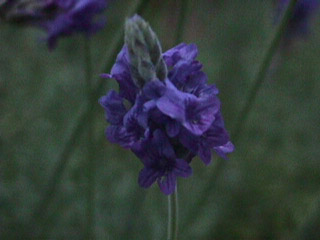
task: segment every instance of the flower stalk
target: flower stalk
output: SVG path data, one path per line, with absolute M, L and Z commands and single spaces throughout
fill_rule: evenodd
M 86 218 L 87 222 L 86 227 L 86 239 L 90 239 L 95 240 L 94 229 L 95 207 L 94 208 L 95 184 L 95 175 L 96 167 L 95 169 L 94 148 L 94 142 L 93 125 L 93 121 L 87 121 L 87 150 L 86 161 L 87 165 L 86 170 L 87 185 L 86 198 Z M 86 92 L 88 105 L 91 101 L 92 93 L 91 88 L 92 90 L 92 61 L 90 44 L 90 40 L 86 37 L 84 46 L 85 60 L 84 62 L 85 66 Z
M 189 0 L 181 0 L 181 10 L 178 21 L 177 30 L 176 29 L 177 33 L 176 36 L 175 43 L 178 44 L 183 40 L 184 29 L 186 24 L 186 18 L 188 10 L 189 2 Z
M 178 232 L 178 208 L 178 193 L 177 188 L 176 186 L 175 192 L 172 194 L 168 196 L 168 229 L 167 240 L 177 240 Z

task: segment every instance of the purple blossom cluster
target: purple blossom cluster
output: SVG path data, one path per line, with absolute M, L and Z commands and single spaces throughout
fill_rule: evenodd
M 110 74 L 103 74 L 104 78 L 113 78 L 119 83 L 119 93 L 112 90 L 108 92 L 106 96 L 101 97 L 100 102 L 106 113 L 106 120 L 111 124 L 106 130 L 106 135 L 109 141 L 120 145 L 124 148 L 132 150 L 145 166 L 140 172 L 138 181 L 140 186 L 146 188 L 157 182 L 162 192 L 168 195 L 175 191 L 177 177 L 187 178 L 193 173 L 189 163 L 197 155 L 206 164 L 210 164 L 213 152 L 226 159 L 226 154 L 233 151 L 234 147 L 224 126 L 224 122 L 220 110 L 220 102 L 217 96 L 218 90 L 215 85 L 208 85 L 206 74 L 201 71 L 202 66 L 196 59 L 198 52 L 196 45 L 183 43 L 165 52 L 162 56 L 168 69 L 168 74 L 164 82 L 156 79 L 147 82 L 141 89 L 136 86 L 131 76 L 128 50 L 125 45 L 119 54 Z
M 87 35 L 91 35 L 103 27 L 105 20 L 96 16 L 99 14 L 106 8 L 107 2 L 106 0 L 27 0 L 4 0 L 0 7 L 0 18 L 10 22 L 14 22 L 27 25 L 31 25 L 39 27 L 45 30 L 48 34 L 46 38 L 49 48 L 51 49 L 55 47 L 59 37 L 70 35 L 77 32 L 85 33 Z
M 58 37 L 62 36 L 66 36 L 76 32 L 81 32 L 90 35 L 101 29 L 104 25 L 104 19 L 95 20 L 96 15 L 102 12 L 106 7 L 106 0 L 50 0 L 51 4 L 56 8 L 56 13 L 53 18 L 47 21 L 43 21 L 41 25 L 48 33 L 47 41 L 48 39 L 49 48 L 55 47 L 56 42 Z
M 308 34 L 309 30 L 309 23 L 312 16 L 319 6 L 320 4 L 320 0 L 298 0 L 294 10 L 294 12 L 290 20 L 289 21 L 286 37 L 289 40 L 297 36 L 304 36 Z M 288 5 L 290 1 L 291 0 L 278 0 L 278 14 L 277 12 L 278 18 L 279 18 Z

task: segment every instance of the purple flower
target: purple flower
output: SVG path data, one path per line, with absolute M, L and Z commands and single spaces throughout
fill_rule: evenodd
M 37 26 L 45 30 L 48 35 L 46 38 L 49 48 L 53 49 L 56 45 L 58 38 L 64 36 L 68 36 L 74 33 L 79 32 L 83 33 L 89 36 L 103 27 L 104 23 L 103 19 L 96 18 L 106 7 L 106 0 L 33 0 L 29 1 L 21 0 L 8 0 L 0 6 L 0 17 L 8 21 L 16 22 L 22 24 Z
M 107 121 L 111 124 L 106 131 L 106 135 L 109 141 L 120 145 L 125 148 L 132 148 L 136 144 L 142 139 L 146 131 L 139 120 L 143 118 L 143 114 L 139 114 L 139 111 L 142 107 L 141 103 L 138 99 L 134 106 L 129 110 L 126 109 L 123 103 L 124 99 L 119 96 L 116 92 L 110 91 L 107 95 L 102 97 L 99 102 L 103 107 L 105 109 Z
M 199 155 L 200 159 L 207 165 L 211 162 L 212 156 L 212 148 L 219 155 L 224 158 L 226 158 L 226 154 L 231 152 L 234 150 L 234 146 L 230 141 L 229 136 L 225 129 L 221 113 L 218 113 L 215 117 L 215 121 L 211 124 L 210 128 L 201 135 L 197 136 L 185 130 L 179 135 L 179 139 L 182 144 L 187 148 L 195 155 Z
M 80 32 L 84 33 L 89 36 L 101 29 L 104 25 L 104 21 L 100 19 L 101 20 L 96 21 L 95 19 L 96 15 L 100 13 L 105 9 L 106 5 L 106 0 L 57 0 L 53 2 L 55 2 L 56 12 L 55 16 L 49 20 L 45 20 L 39 24 L 48 32 L 47 42 L 48 41 L 49 48 L 54 48 L 56 44 L 58 38 L 62 36 L 67 36 L 72 34 L 76 32 Z
M 309 33 L 309 22 L 312 16 L 319 6 L 320 2 L 319 0 L 298 0 L 291 18 L 289 21 L 287 31 L 285 36 L 287 40 L 291 40 L 293 37 L 300 36 L 304 36 Z M 279 19 L 283 12 L 286 8 L 288 6 L 289 0 L 278 0 L 278 4 L 277 19 Z
M 167 89 L 165 93 L 161 98 L 157 100 L 157 106 L 160 111 L 164 114 L 179 122 L 191 133 L 195 135 L 202 135 L 211 125 L 215 118 L 215 115 L 218 111 L 220 107 L 219 101 L 215 96 L 204 98 L 199 98 L 192 94 L 183 92 L 178 90 L 169 80 L 166 80 Z
M 162 192 L 167 195 L 173 193 L 175 189 L 176 183 L 176 177 L 188 177 L 192 174 L 192 170 L 188 163 L 185 160 L 177 158 L 174 150 L 169 140 L 166 136 L 161 130 L 158 129 L 153 132 L 151 139 L 145 140 L 138 151 L 133 150 L 143 163 L 144 167 L 140 172 L 138 181 L 140 186 L 146 188 L 150 187 L 156 180 Z
M 145 188 L 150 187 L 156 180 L 163 193 L 170 194 L 174 191 L 177 177 L 189 177 L 191 173 L 190 161 L 197 155 L 206 164 L 210 164 L 213 152 L 224 158 L 235 149 L 224 126 L 220 110 L 220 102 L 217 96 L 218 90 L 215 86 L 207 84 L 207 77 L 201 70 L 202 66 L 195 58 L 198 52 L 195 44 L 181 44 L 176 47 L 164 53 L 163 57 L 169 70 L 165 81 L 153 80 L 146 83 L 141 90 L 136 86 L 131 76 L 129 64 L 128 51 L 125 45 L 120 52 L 110 74 L 104 74 L 103 78 L 115 78 L 119 85 L 119 94 L 111 91 L 100 99 L 100 103 L 106 111 L 106 118 L 110 125 L 107 129 L 107 138 L 112 142 L 132 150 L 140 159 L 144 166 L 139 175 L 139 185 Z M 123 102 L 127 102 L 127 109 Z
M 160 45 L 155 35 L 145 21 L 138 16 L 134 16 L 126 26 L 126 44 L 119 54 L 110 74 L 102 74 L 106 78 L 113 78 L 119 83 L 119 94 L 112 90 L 100 99 L 100 103 L 106 111 L 106 119 L 110 124 L 106 131 L 107 138 L 113 143 L 117 143 L 124 148 L 129 149 L 139 158 L 144 166 L 139 175 L 139 185 L 147 189 L 156 181 L 164 194 L 174 193 L 177 177 L 188 177 L 193 173 L 189 163 L 198 155 L 205 164 L 209 164 L 214 152 L 225 159 L 227 154 L 233 151 L 234 147 L 225 128 L 220 109 L 220 102 L 217 96 L 218 90 L 215 86 L 208 83 L 206 74 L 202 72 L 202 65 L 196 59 L 198 52 L 196 45 L 183 43 L 162 54 Z

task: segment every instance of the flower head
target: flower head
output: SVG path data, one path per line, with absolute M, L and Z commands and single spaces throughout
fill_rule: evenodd
M 126 43 L 119 54 L 110 74 L 104 74 L 104 78 L 113 78 L 119 83 L 119 94 L 112 90 L 100 99 L 100 103 L 106 111 L 106 119 L 110 124 L 106 131 L 107 138 L 112 142 L 132 151 L 141 161 L 144 166 L 140 172 L 138 180 L 140 187 L 148 188 L 156 181 L 164 194 L 174 193 L 177 177 L 189 177 L 192 173 L 190 163 L 196 155 L 206 164 L 210 164 L 213 152 L 225 158 L 227 154 L 233 151 L 234 147 L 225 128 L 220 109 L 220 102 L 217 96 L 218 90 L 215 86 L 208 84 L 207 76 L 202 71 L 202 65 L 196 59 L 198 52 L 196 45 L 183 43 L 163 53 L 157 38 L 147 23 L 137 15 L 127 23 L 126 32 Z
M 45 30 L 48 35 L 46 39 L 49 47 L 51 49 L 55 47 L 58 38 L 64 36 L 68 36 L 74 33 L 79 32 L 84 33 L 89 36 L 102 28 L 104 24 L 104 20 L 100 19 L 96 19 L 97 15 L 101 13 L 106 7 L 106 0 L 5 0 L 0 5 L 0 18 L 10 22 L 20 23 L 20 24 L 37 26 Z
M 312 16 L 315 12 L 319 6 L 320 2 L 319 0 L 298 0 L 291 18 L 289 21 L 287 31 L 285 36 L 287 40 L 289 40 L 297 36 L 304 36 L 308 34 L 309 32 L 309 23 Z M 288 5 L 289 4 L 289 0 L 278 0 L 278 5 L 277 18 L 279 18 Z

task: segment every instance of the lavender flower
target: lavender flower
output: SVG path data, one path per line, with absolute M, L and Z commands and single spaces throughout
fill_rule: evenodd
M 294 10 L 294 12 L 290 20 L 289 21 L 288 27 L 285 38 L 290 41 L 293 38 L 297 36 L 303 37 L 309 33 L 309 23 L 312 16 L 315 12 L 319 6 L 320 2 L 319 0 L 298 0 Z M 289 0 L 278 0 L 278 4 L 277 19 L 279 19 L 283 12 L 286 8 L 288 6 Z
M 49 48 L 51 49 L 55 47 L 59 37 L 68 36 L 79 31 L 89 36 L 103 27 L 104 23 L 103 19 L 96 19 L 96 16 L 102 12 L 106 7 L 106 0 L 5 0 L 0 3 L 0 18 L 5 20 L 5 21 L 17 23 L 25 25 L 31 25 L 39 27 L 43 29 L 48 33 L 47 40 Z
M 147 188 L 151 186 L 155 181 L 157 181 L 161 190 L 166 194 L 170 194 L 175 191 L 176 179 L 177 176 L 184 177 L 188 177 L 192 174 L 192 170 L 188 163 L 185 160 L 177 158 L 172 145 L 169 140 L 166 136 L 160 129 L 156 129 L 153 134 L 153 136 L 150 140 L 146 138 L 140 148 L 135 154 L 140 158 L 144 165 L 144 168 L 141 170 L 138 181 L 140 186 Z
M 162 54 L 161 47 L 156 36 L 147 23 L 137 15 L 126 22 L 126 43 L 119 54 L 110 74 L 104 74 L 104 78 L 113 78 L 119 83 L 119 94 L 112 90 L 100 99 L 100 103 L 105 110 L 107 120 L 110 124 L 106 131 L 107 138 L 112 142 L 132 151 L 140 159 L 144 166 L 139 175 L 139 186 L 146 188 L 157 182 L 162 192 L 167 195 L 173 193 L 175 189 L 177 177 L 189 177 L 192 173 L 190 163 L 196 155 L 206 164 L 210 164 L 213 151 L 225 159 L 227 154 L 233 151 L 234 147 L 224 126 L 220 108 L 220 102 L 217 96 L 219 90 L 213 85 L 208 85 L 207 76 L 201 70 L 202 66 L 196 59 L 198 52 L 196 45 L 183 43 Z

